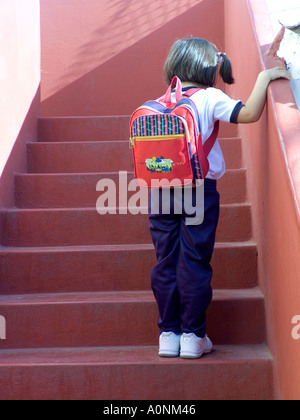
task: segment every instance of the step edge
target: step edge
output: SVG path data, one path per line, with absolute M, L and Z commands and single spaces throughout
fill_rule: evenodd
M 44 145 L 48 145 L 60 147 L 62 145 L 68 145 L 68 147 L 82 145 L 92 144 L 94 145 L 99 143 L 99 145 L 115 143 L 125 143 L 129 145 L 129 136 L 127 141 L 127 139 L 119 140 L 102 140 L 88 141 L 90 140 L 82 141 L 56 141 L 50 141 L 46 142 L 44 141 L 30 142 L 30 141 L 26 143 L 26 146 L 33 147 L 43 147 Z
M 81 115 L 75 116 L 48 116 L 50 117 L 45 116 L 41 116 L 37 118 L 38 122 L 49 121 L 60 120 L 58 121 L 65 120 L 83 120 L 83 119 L 87 120 L 91 120 L 98 119 L 98 120 L 103 119 L 118 119 L 122 118 L 127 119 L 125 118 L 130 119 L 130 115 L 125 114 L 123 115 L 97 115 L 79 116 Z
M 72 304 L 102 304 L 121 303 L 155 303 L 155 299 L 152 291 L 115 291 L 81 292 L 70 292 L 25 294 L 3 295 L 0 296 L 0 306 L 41 305 L 54 305 L 61 304 L 65 305 Z M 264 295 L 258 286 L 250 289 L 215 289 L 214 292 L 213 301 L 224 301 L 253 300 L 264 300 Z
M 0 246 L 0 255 L 15 253 L 38 253 L 36 254 L 45 253 L 60 252 L 64 253 L 71 252 L 69 253 L 84 252 L 108 252 L 131 251 L 137 251 L 141 250 L 146 251 L 151 250 L 155 250 L 152 243 L 138 244 L 128 244 L 124 243 L 126 244 L 90 245 L 59 246 L 41 247 L 12 247 Z M 233 242 L 216 242 L 215 249 L 236 248 L 257 248 L 257 243 L 252 240 L 247 241 Z
M 65 173 L 61 173 L 57 172 L 49 173 L 18 173 L 18 172 L 13 175 L 16 177 L 31 177 L 29 178 L 38 177 L 59 177 L 63 176 L 68 177 L 82 176 L 86 176 L 90 177 L 98 175 L 119 175 L 119 173 L 124 171 L 103 172 L 99 171 L 101 172 L 87 172 Z M 237 173 L 242 175 L 243 174 L 247 171 L 247 168 L 237 168 L 235 169 L 227 169 L 225 174 L 224 177 L 218 180 L 220 182 L 225 176 L 226 178 L 226 174 L 230 174 Z M 134 175 L 134 171 L 125 171 L 130 175 Z
M 166 359 L 159 358 L 157 354 L 157 346 L 152 346 L 92 347 L 38 348 L 10 349 L 0 350 L 0 368 L 20 366 L 42 366 L 46 365 L 50 366 L 79 365 L 120 365 L 129 364 L 133 365 L 150 364 L 196 364 L 205 364 L 230 362 L 235 363 L 258 361 L 272 363 L 273 359 L 271 353 L 266 344 L 242 344 L 214 345 L 214 352 L 210 355 L 198 360 Z M 140 351 L 142 359 L 141 361 L 131 360 L 127 353 Z M 76 356 L 82 359 L 87 358 L 86 362 L 81 362 L 78 360 L 72 362 L 70 358 L 76 358 Z M 110 361 L 106 359 L 108 352 L 111 357 L 113 352 L 115 359 Z M 91 361 L 91 355 L 98 356 L 99 360 Z M 145 351 L 151 353 L 145 358 Z M 126 353 L 127 359 L 123 358 Z M 120 359 L 117 364 L 115 360 Z M 59 356 L 52 356 L 57 353 Z M 54 357 L 59 357 L 55 361 Z M 47 358 L 51 359 L 47 363 Z M 157 356 L 154 360 L 155 354 Z
M 46 140 L 40 139 L 36 142 L 32 141 L 26 143 L 29 144 L 40 144 L 38 145 L 50 144 L 54 145 L 55 144 L 76 144 L 83 143 L 81 144 L 94 143 L 100 143 L 98 144 L 117 142 L 128 142 L 129 144 L 129 136 L 128 134 L 128 139 L 124 136 L 118 139 L 117 137 L 109 140 L 108 136 L 106 137 L 108 140 L 104 140 L 100 138 L 98 139 L 93 140 L 89 140 L 88 138 L 85 140 L 81 138 L 81 140 L 72 139 L 70 140 L 61 140 L 57 139 L 51 140 Z M 218 140 L 219 142 L 234 141 L 238 141 L 240 144 L 242 140 L 242 136 L 232 136 L 230 137 L 219 137 Z
M 51 208 L 21 208 L 15 207 L 0 209 L 0 214 L 27 213 L 50 213 L 57 212 L 55 213 L 62 212 L 96 212 L 97 214 L 96 206 L 94 207 L 73 207 Z M 252 208 L 252 204 L 249 202 L 244 202 L 240 203 L 225 203 L 220 205 L 221 208 L 239 208 L 237 207 L 246 208 Z M 105 207 L 108 213 L 111 210 L 123 210 L 125 209 L 130 210 L 126 207 L 122 207 L 116 206 L 118 207 Z M 149 208 L 147 207 L 138 207 L 143 211 Z M 112 214 L 113 217 L 119 214 Z M 125 216 L 129 214 L 121 214 Z M 143 214 L 144 217 L 147 214 Z M 132 215 L 135 216 L 137 215 Z

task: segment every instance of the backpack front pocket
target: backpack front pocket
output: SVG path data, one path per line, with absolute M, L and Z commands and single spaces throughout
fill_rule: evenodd
M 193 174 L 191 166 L 189 144 L 186 138 L 185 134 L 171 135 L 149 136 L 139 136 L 131 139 L 131 146 L 133 150 L 135 162 L 135 177 L 139 180 L 145 181 L 149 187 L 157 187 L 180 186 L 191 183 L 193 179 Z

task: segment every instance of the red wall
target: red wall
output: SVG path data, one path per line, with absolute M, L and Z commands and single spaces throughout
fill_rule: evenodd
M 42 68 L 41 106 L 43 116 L 114 115 L 131 114 L 133 110 L 147 99 L 159 97 L 165 88 L 162 73 L 163 64 L 171 45 L 177 38 L 193 36 L 208 38 L 217 44 L 222 50 L 224 45 L 223 0 L 117 0 L 41 0 Z
M 37 140 L 37 118 L 39 114 L 40 54 L 40 33 L 39 0 L 1 0 L 0 7 L 1 24 L 0 29 L 0 89 L 1 93 L 0 102 L 0 125 L 1 129 L 0 148 L 0 208 L 14 205 L 14 172 L 21 172 L 26 170 L 26 142 Z
M 41 104 L 43 116 L 101 115 L 131 114 L 132 110 L 146 99 L 159 96 L 165 87 L 162 77 L 162 64 L 174 39 L 190 35 L 207 38 L 217 44 L 221 50 L 225 49 L 232 60 L 237 84 L 228 90 L 232 95 L 245 101 L 249 96 L 258 73 L 266 63 L 263 53 L 272 40 L 272 30 L 264 0 L 183 0 L 179 2 L 172 0 L 41 0 L 42 66 Z M 300 341 L 292 338 L 292 318 L 300 313 L 300 220 L 299 216 L 300 188 L 300 119 L 288 81 L 276 81 L 269 90 L 268 106 L 260 122 L 240 128 L 243 139 L 243 154 L 248 173 L 248 194 L 253 210 L 253 236 L 258 245 L 259 278 L 266 300 L 268 343 L 274 357 L 276 396 L 282 399 L 300 399 Z M 36 118 L 39 112 L 39 39 L 38 0 L 12 0 L 0 0 L 0 12 L 3 17 L 0 32 L 1 53 L 0 58 L 0 84 L 2 95 L 0 101 L 0 126 L 6 128 L 1 131 L 1 154 L 0 206 L 13 205 L 13 172 L 26 170 L 25 143 L 36 140 Z
M 258 123 L 240 127 L 243 138 L 243 155 L 248 174 L 247 178 L 249 199 L 252 204 L 253 235 L 258 245 L 259 276 L 260 286 L 264 292 L 266 300 L 268 343 L 274 357 L 275 391 L 278 399 L 300 399 L 300 341 L 292 338 L 292 318 L 300 313 L 300 220 L 299 216 L 300 182 L 300 118 L 291 89 L 288 82 L 280 80 L 272 83 L 269 89 L 268 104 L 262 119 Z M 246 1 L 226 0 L 225 19 L 226 47 L 236 71 L 237 84 L 231 92 L 245 101 L 251 91 L 257 75 L 264 67 L 277 65 L 266 59 L 265 53 L 274 37 L 268 11 L 264 0 L 252 0 Z

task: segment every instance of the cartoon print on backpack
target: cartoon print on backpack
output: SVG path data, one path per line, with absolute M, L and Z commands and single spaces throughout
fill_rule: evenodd
M 155 157 L 149 158 L 151 159 L 146 159 L 145 163 L 146 161 L 147 170 L 151 172 L 152 173 L 169 173 L 172 171 L 172 167 L 173 161 L 170 159 L 166 159 L 162 156 L 159 158 Z

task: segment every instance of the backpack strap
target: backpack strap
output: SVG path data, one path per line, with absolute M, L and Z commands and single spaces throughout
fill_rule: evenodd
M 204 153 L 207 158 L 209 155 L 217 139 L 219 132 L 220 122 L 218 121 L 217 120 L 214 126 L 214 129 L 211 135 L 204 144 L 203 147 Z M 182 95 L 189 98 L 200 90 L 203 90 L 199 88 L 191 88 L 186 92 Z
M 182 95 L 189 98 L 196 93 L 201 90 L 204 90 L 200 88 L 191 88 Z
M 175 76 L 172 81 L 166 93 L 163 98 L 164 98 L 164 102 L 168 103 L 172 103 L 171 98 L 172 90 L 175 86 L 175 90 L 176 102 L 179 102 L 182 97 L 182 84 L 180 79 L 176 76 Z
M 178 77 L 174 77 L 170 86 L 166 94 L 157 101 L 162 101 L 167 103 L 167 104 L 171 103 L 171 95 L 173 87 L 175 87 L 176 97 L 177 103 L 183 97 L 189 98 L 202 89 L 200 88 L 191 88 L 182 95 L 182 87 L 180 79 Z M 219 131 L 219 120 L 215 124 L 214 129 L 211 135 L 205 143 L 204 142 L 203 148 L 205 156 L 208 157 L 217 139 Z
M 217 139 L 219 131 L 219 127 L 220 123 L 219 121 L 216 121 L 214 128 L 214 129 L 211 135 L 204 144 L 203 147 L 205 155 L 208 157 Z

